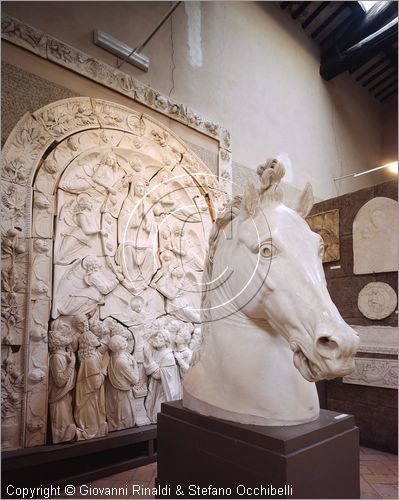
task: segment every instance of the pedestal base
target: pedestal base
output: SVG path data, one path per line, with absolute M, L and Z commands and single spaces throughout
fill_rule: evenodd
M 157 485 L 161 488 L 159 498 L 316 498 L 320 499 L 335 498 L 360 498 L 359 473 L 359 439 L 353 416 L 322 410 L 318 419 L 309 423 L 285 427 L 274 427 L 243 425 L 200 415 L 182 407 L 181 400 L 162 404 L 162 410 L 158 417 L 158 472 Z

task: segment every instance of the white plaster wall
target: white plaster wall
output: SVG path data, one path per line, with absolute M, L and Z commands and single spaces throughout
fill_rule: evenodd
M 397 100 L 392 99 L 383 103 L 382 110 L 382 154 L 384 163 L 386 163 L 398 160 L 398 105 Z
M 293 167 L 286 180 L 292 187 L 302 188 L 306 181 L 311 181 L 317 198 L 324 199 L 388 180 L 387 174 L 381 173 L 335 182 L 333 178 L 347 173 L 361 171 L 379 165 L 384 158 L 382 145 L 384 132 L 381 105 L 346 74 L 325 83 L 319 75 L 318 48 L 279 6 L 279 2 L 220 2 L 214 1 L 180 6 L 143 51 L 150 57 L 150 69 L 147 74 L 128 64 L 123 65 L 124 70 L 160 91 L 192 107 L 208 118 L 220 123 L 231 131 L 233 159 L 241 164 L 254 169 L 270 155 L 283 151 L 289 153 Z M 91 43 L 94 28 L 101 28 L 133 46 L 143 39 L 169 7 L 170 2 L 3 2 L 3 10 L 110 64 L 116 64 L 116 57 Z M 19 64 L 15 57 L 11 64 Z

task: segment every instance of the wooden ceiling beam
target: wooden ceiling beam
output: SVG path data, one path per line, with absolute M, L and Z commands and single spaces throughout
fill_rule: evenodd
M 326 2 L 322 2 L 320 6 L 316 8 L 314 12 L 307 17 L 302 24 L 302 28 L 305 29 L 309 26 L 318 15 L 328 6 L 330 2 L 328 1 L 324 1 Z
M 396 50 L 394 49 L 392 45 L 388 45 L 384 48 L 384 52 L 386 55 L 390 60 L 392 65 L 398 69 L 398 51 L 396 46 Z
M 388 64 L 384 66 L 381 70 L 373 74 L 368 78 L 360 83 L 362 83 L 362 86 L 366 86 L 377 78 L 382 75 L 388 70 L 391 68 L 391 64 L 389 62 Z
M 325 46 L 327 42 L 334 40 L 334 38 L 340 31 L 345 30 L 348 25 L 350 24 L 357 18 L 356 16 L 353 12 L 350 14 L 329 33 L 322 39 L 319 41 L 320 45 L 324 45 Z
M 311 34 L 312 39 L 316 38 L 319 34 L 327 28 L 329 24 L 334 21 L 335 18 L 348 8 L 348 7 L 344 1 L 340 7 L 339 7 L 326 18 Z
M 397 85 L 398 79 L 397 77 L 396 79 L 382 89 L 378 91 L 378 92 L 374 94 L 376 96 L 374 97 L 379 97 L 381 95 L 385 92 L 389 90 L 394 86 Z
M 356 77 L 357 82 L 358 81 L 371 72 L 375 69 L 376 69 L 380 66 L 386 62 L 387 58 L 385 56 L 380 60 L 378 61 L 374 64 L 368 68 Z
M 310 4 L 312 2 L 308 1 L 306 2 L 302 2 L 296 10 L 292 12 L 292 18 L 295 20 L 303 13 Z
M 329 80 L 347 70 L 353 65 L 358 65 L 364 63 L 373 57 L 384 48 L 387 44 L 391 45 L 396 40 L 398 32 L 398 22 L 392 25 L 388 25 L 377 34 L 362 43 L 360 42 L 354 46 L 342 52 L 337 52 L 328 57 L 325 56 L 321 58 L 320 74 L 325 80 Z
M 377 2 L 368 13 L 363 14 L 363 19 L 359 20 L 348 27 L 337 42 L 336 46 L 338 51 L 342 51 L 357 43 L 361 40 L 376 32 L 387 23 L 390 19 L 394 18 L 398 11 L 397 2 L 390 2 L 386 4 L 383 2 Z
M 392 78 L 397 76 L 396 70 L 395 72 L 389 73 L 385 78 L 378 82 L 368 89 L 371 93 L 372 92 L 382 85 L 386 84 Z
M 384 96 L 383 95 L 380 99 L 380 102 L 383 102 L 384 101 L 391 96 L 395 94 L 397 94 L 398 90 L 396 87 L 395 89 L 390 92 Z

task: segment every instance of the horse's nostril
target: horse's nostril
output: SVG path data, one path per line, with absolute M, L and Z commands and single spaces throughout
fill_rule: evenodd
M 320 348 L 324 350 L 334 350 L 338 349 L 338 345 L 337 342 L 330 337 L 326 336 L 323 336 L 318 338 L 317 343 L 318 348 Z

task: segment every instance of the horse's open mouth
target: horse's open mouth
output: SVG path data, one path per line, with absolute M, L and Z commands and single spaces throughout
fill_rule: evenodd
M 294 354 L 293 360 L 295 366 L 300 372 L 304 378 L 310 382 L 314 382 L 320 379 L 319 374 L 314 365 L 305 355 L 302 350 L 298 347 Z

